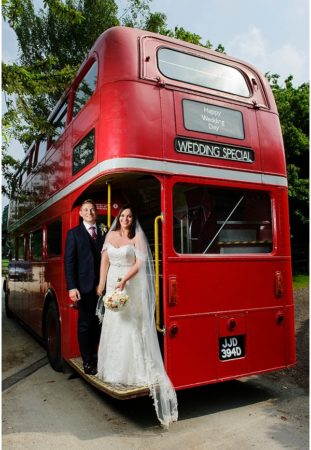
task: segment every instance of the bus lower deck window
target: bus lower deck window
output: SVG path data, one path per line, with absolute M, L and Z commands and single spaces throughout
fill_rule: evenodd
M 235 253 L 239 254 L 252 253 L 268 253 L 272 251 L 271 201 L 269 195 L 265 192 L 221 189 L 204 186 L 181 184 L 177 183 L 174 188 L 173 195 L 174 208 L 173 212 L 174 218 L 174 248 L 177 253 L 186 254 L 224 254 Z

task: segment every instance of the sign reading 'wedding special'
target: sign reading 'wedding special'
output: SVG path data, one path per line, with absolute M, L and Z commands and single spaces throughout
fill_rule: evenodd
M 240 139 L 244 139 L 244 130 L 242 113 L 239 111 L 200 102 L 188 100 L 183 100 L 183 111 L 185 128 L 189 130 L 201 132 L 234 138 Z
M 175 139 L 175 150 L 180 153 L 184 153 L 189 154 L 206 157 L 236 161 L 246 163 L 253 163 L 255 160 L 254 151 L 250 149 L 246 148 L 239 148 L 211 142 L 197 140 L 185 138 L 177 137 Z

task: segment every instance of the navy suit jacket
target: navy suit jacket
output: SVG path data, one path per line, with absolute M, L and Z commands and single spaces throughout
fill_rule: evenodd
M 68 290 L 77 288 L 81 293 L 88 293 L 92 292 L 99 282 L 99 273 L 102 247 L 104 242 L 104 237 L 100 227 L 97 225 L 97 240 L 94 241 L 85 227 L 83 223 L 69 230 L 67 236 L 65 250 L 64 264 L 66 281 Z

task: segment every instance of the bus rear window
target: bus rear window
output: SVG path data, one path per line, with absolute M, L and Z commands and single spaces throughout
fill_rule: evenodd
M 195 85 L 213 89 L 244 97 L 249 97 L 250 93 L 245 79 L 240 71 L 235 68 L 209 60 L 170 49 L 160 48 L 157 55 L 159 69 L 163 75 L 171 79 L 184 82 Z
M 174 248 L 177 253 L 186 254 L 233 254 L 268 253 L 272 251 L 272 235 L 271 202 L 269 195 L 265 192 L 221 189 L 204 186 L 178 183 L 174 188 L 173 193 L 174 211 Z

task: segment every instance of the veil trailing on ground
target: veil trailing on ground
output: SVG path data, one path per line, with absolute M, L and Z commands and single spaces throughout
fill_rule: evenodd
M 135 255 L 138 262 L 139 270 L 137 275 L 139 278 L 139 290 L 137 294 L 141 300 L 139 315 L 141 319 L 140 322 L 143 352 L 143 357 L 145 362 L 147 378 L 146 382 L 153 400 L 157 416 L 162 426 L 167 428 L 171 422 L 177 421 L 178 416 L 176 392 L 165 370 L 159 345 L 155 322 L 155 277 L 153 259 L 151 251 L 145 235 L 137 219 L 135 231 Z M 117 225 L 117 219 L 115 219 L 106 237 L 105 243 L 109 242 L 109 233 L 115 230 Z M 101 312 L 97 310 L 97 315 L 101 316 Z

